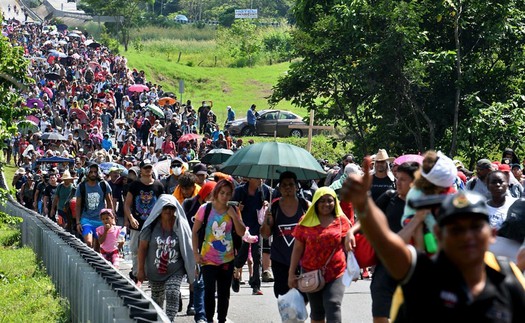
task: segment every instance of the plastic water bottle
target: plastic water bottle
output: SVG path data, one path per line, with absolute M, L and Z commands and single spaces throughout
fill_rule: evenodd
M 125 260 L 129 260 L 130 258 L 130 250 L 129 245 L 130 241 L 129 237 L 126 237 L 125 240 L 123 248 L 124 258 Z
M 424 239 L 426 250 L 429 253 L 433 254 L 437 252 L 438 248 L 437 240 L 436 239 L 433 233 L 428 229 L 426 225 L 424 225 Z

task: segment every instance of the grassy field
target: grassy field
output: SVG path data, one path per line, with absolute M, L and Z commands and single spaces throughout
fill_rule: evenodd
M 162 84 L 165 90 L 177 93 L 180 100 L 179 87 L 179 80 L 184 80 L 185 90 L 181 101 L 192 100 L 193 105 L 198 107 L 203 100 L 211 100 L 221 125 L 226 118 L 226 106 L 232 106 L 238 117 L 245 117 L 247 111 L 251 104 L 257 104 L 259 111 L 268 107 L 267 98 L 272 92 L 272 88 L 281 76 L 285 75 L 289 67 L 289 63 L 283 63 L 242 68 L 232 68 L 226 67 L 233 61 L 226 53 L 222 53 L 215 40 L 216 30 L 213 26 L 201 29 L 188 26 L 183 26 L 179 28 L 165 28 L 145 27 L 132 32 L 132 44 L 129 48 L 128 52 L 122 53 L 128 60 L 128 67 L 145 71 L 148 79 L 155 83 Z M 276 108 L 290 110 L 302 116 L 307 116 L 307 110 L 294 106 L 289 102 L 282 101 Z
M 221 125 L 226 118 L 226 107 L 231 105 L 238 117 L 244 117 L 249 107 L 255 103 L 260 111 L 268 107 L 267 98 L 272 92 L 272 86 L 277 83 L 278 78 L 286 73 L 289 63 L 284 63 L 267 66 L 259 66 L 248 68 L 209 67 L 187 66 L 182 58 L 180 63 L 169 59 L 164 55 L 146 50 L 139 52 L 132 49 L 125 54 L 130 67 L 145 71 L 148 79 L 155 83 L 162 84 L 167 91 L 179 93 L 179 80 L 184 80 L 185 90 L 182 96 L 182 101 L 192 100 L 193 105 L 198 107 L 203 100 L 213 100 L 213 109 L 217 115 Z M 295 107 L 289 102 L 282 101 L 276 108 L 290 110 L 302 116 L 308 115 L 306 109 Z

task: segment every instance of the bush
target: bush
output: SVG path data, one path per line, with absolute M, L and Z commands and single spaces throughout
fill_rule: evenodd
M 8 214 L 0 211 L 0 246 L 12 246 L 16 247 L 20 246 L 21 242 L 21 233 L 18 227 L 19 223 L 23 222 L 22 218 L 11 216 Z

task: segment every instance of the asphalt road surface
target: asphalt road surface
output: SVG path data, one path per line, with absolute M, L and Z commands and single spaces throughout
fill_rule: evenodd
M 235 293 L 231 291 L 230 305 L 228 313 L 228 322 L 240 323 L 253 322 L 269 323 L 272 322 L 277 323 L 281 322 L 277 306 L 277 301 L 273 293 L 273 283 L 262 283 L 261 289 L 265 295 L 251 295 L 252 291 L 249 285 L 241 285 L 240 293 Z M 343 299 L 342 312 L 343 322 L 349 323 L 372 322 L 371 309 L 370 280 L 360 280 L 353 283 L 347 288 Z M 177 322 L 194 322 L 193 316 L 186 316 L 186 308 L 188 304 L 189 291 L 187 283 L 183 283 L 181 290 L 183 297 L 183 310 L 175 320 Z M 122 260 L 120 268 L 121 272 L 127 276 L 131 266 L 130 260 Z M 149 287 L 146 281 L 141 288 L 149 294 Z M 246 281 L 248 276 L 247 267 L 245 266 L 243 277 Z

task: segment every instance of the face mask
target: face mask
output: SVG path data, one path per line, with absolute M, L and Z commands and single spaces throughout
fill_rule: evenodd
M 177 176 L 181 175 L 182 171 L 182 167 L 176 167 L 172 168 L 172 171 L 173 175 Z

